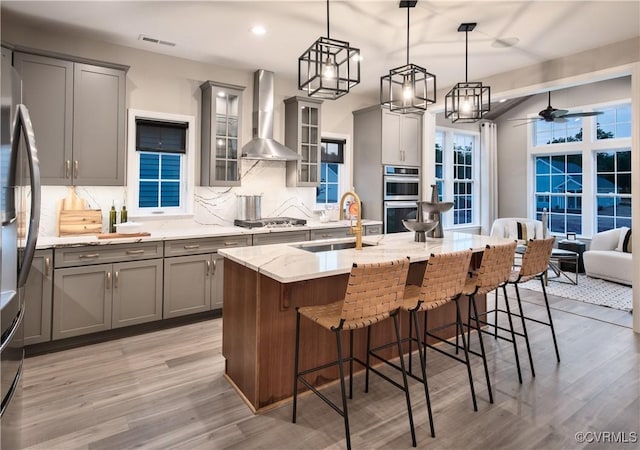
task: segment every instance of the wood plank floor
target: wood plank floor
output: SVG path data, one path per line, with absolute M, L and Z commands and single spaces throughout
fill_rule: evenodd
M 224 361 L 221 355 L 222 319 L 215 319 L 25 359 L 22 438 L 25 448 L 62 449 L 184 448 L 189 449 L 307 449 L 344 448 L 343 420 L 315 396 L 304 396 L 299 402 L 298 424 L 292 424 L 290 403 L 261 415 L 253 415 L 223 377 Z M 480 360 L 475 357 L 473 369 L 478 397 L 478 412 L 473 411 L 464 366 L 430 351 L 428 369 L 437 438 L 430 438 L 422 386 L 412 381 L 411 392 L 419 446 L 437 449 L 480 448 L 530 449 L 583 447 L 573 438 L 577 432 L 640 432 L 640 337 L 630 329 L 631 314 L 555 297 L 551 299 L 563 362 L 556 364 L 549 328 L 535 325 L 529 326 L 537 377 L 531 378 L 524 345 L 520 346 L 524 383 L 518 384 L 511 344 L 485 337 L 496 403 L 489 404 Z M 354 399 L 349 403 L 353 448 L 411 448 L 403 394 L 384 381 L 373 377 L 369 394 L 362 393 L 363 377 L 355 378 Z M 545 317 L 538 293 L 523 291 L 524 306 L 533 316 Z M 331 386 L 325 391 L 337 399 L 339 387 Z M 638 449 L 637 442 L 615 446 Z

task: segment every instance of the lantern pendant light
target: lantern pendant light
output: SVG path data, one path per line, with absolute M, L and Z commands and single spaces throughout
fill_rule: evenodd
M 450 118 L 452 122 L 467 123 L 473 123 L 482 119 L 484 115 L 490 111 L 490 86 L 483 86 L 482 82 L 468 82 L 468 33 L 476 27 L 477 23 L 463 23 L 458 27 L 458 32 L 465 32 L 465 82 L 456 84 L 445 96 L 445 117 Z
M 423 112 L 427 109 L 427 105 L 435 103 L 436 77 L 420 66 L 410 63 L 409 54 L 410 9 L 416 6 L 417 0 L 401 0 L 399 7 L 407 9 L 407 37 L 406 64 L 390 70 L 388 75 L 382 76 L 380 82 L 380 102 L 382 106 L 401 113 Z
M 329 15 L 329 0 L 326 1 L 327 37 L 321 37 L 310 46 L 298 59 L 298 88 L 306 92 L 309 97 L 325 99 L 336 99 L 348 93 L 350 89 L 360 82 L 360 50 L 350 46 L 349 42 L 334 39 L 330 38 Z

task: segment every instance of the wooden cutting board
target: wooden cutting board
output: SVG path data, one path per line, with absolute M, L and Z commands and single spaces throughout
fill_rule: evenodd
M 58 215 L 58 235 L 61 236 L 96 234 L 102 233 L 102 214 L 101 210 L 93 210 L 87 209 L 87 204 L 86 200 L 79 198 L 76 193 L 74 188 L 70 188 L 67 196 L 59 202 Z

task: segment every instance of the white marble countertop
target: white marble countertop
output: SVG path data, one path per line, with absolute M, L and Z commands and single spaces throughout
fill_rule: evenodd
M 414 232 L 406 232 L 384 235 L 363 236 L 363 243 L 372 245 L 359 250 L 351 249 L 328 251 L 314 253 L 296 247 L 297 244 L 278 244 L 218 250 L 218 253 L 229 259 L 270 277 L 282 283 L 286 283 L 335 275 L 350 272 L 353 263 L 366 263 L 387 261 L 408 256 L 412 262 L 426 261 L 430 254 L 462 250 L 471 248 L 475 251 L 482 251 L 487 244 L 497 244 L 510 242 L 509 239 L 456 232 L 446 232 L 443 239 L 427 238 L 427 242 L 414 242 Z M 333 242 L 352 242 L 353 238 L 336 239 L 314 241 L 314 245 Z
M 309 222 L 303 226 L 279 227 L 258 227 L 250 229 L 236 226 L 202 225 L 191 224 L 187 226 L 177 227 L 159 227 L 150 230 L 150 236 L 140 237 L 120 237 L 112 239 L 98 239 L 95 235 L 59 237 L 51 236 L 38 236 L 37 249 L 83 245 L 102 245 L 164 240 L 188 239 L 253 234 L 277 233 L 291 231 L 337 228 L 350 226 L 349 221 L 325 222 Z M 362 225 L 381 225 L 382 221 L 368 220 L 363 220 Z

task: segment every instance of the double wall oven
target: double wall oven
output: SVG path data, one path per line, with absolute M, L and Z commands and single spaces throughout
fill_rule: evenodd
M 385 233 L 394 233 L 406 231 L 402 223 L 402 219 L 416 219 L 417 215 L 417 203 L 420 199 L 420 169 L 416 167 L 392 166 L 384 166 L 383 170 L 384 214 L 383 218 Z

